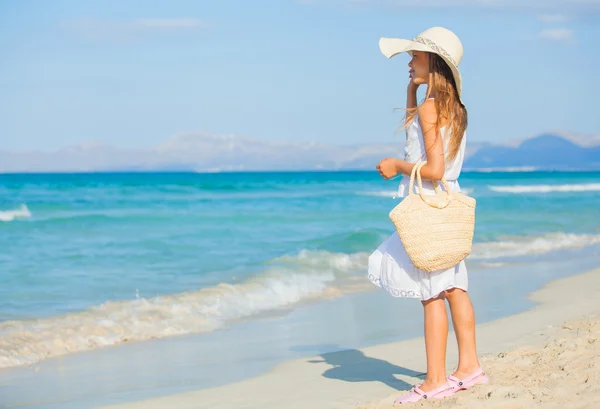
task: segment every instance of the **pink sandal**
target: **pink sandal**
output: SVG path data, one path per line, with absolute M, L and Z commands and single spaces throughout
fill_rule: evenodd
M 487 384 L 489 381 L 489 379 L 481 367 L 477 371 L 463 379 L 459 379 L 452 375 L 448 377 L 448 383 L 456 388 L 457 391 L 462 390 L 466 390 L 478 384 Z
M 394 403 L 402 404 L 416 402 L 422 399 L 441 399 L 453 395 L 456 391 L 455 387 L 447 383 L 435 390 L 427 392 L 422 391 L 417 385 L 408 394 L 401 396 L 396 399 Z

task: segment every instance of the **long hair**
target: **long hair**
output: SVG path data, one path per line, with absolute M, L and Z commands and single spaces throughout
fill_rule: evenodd
M 455 158 L 460 148 L 463 137 L 468 125 L 468 119 L 466 107 L 462 103 L 460 99 L 452 71 L 445 61 L 438 55 L 434 53 L 428 53 L 429 57 L 429 69 L 432 74 L 432 80 L 428 86 L 426 98 L 433 92 L 435 96 L 434 102 L 438 116 L 435 126 L 437 132 L 441 128 L 440 123 L 446 121 L 446 128 L 452 131 L 448 145 L 447 159 L 451 160 Z M 400 130 L 405 129 L 416 118 L 417 112 L 417 108 L 406 108 L 404 123 Z

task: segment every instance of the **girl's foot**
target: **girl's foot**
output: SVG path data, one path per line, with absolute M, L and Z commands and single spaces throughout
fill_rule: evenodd
M 416 402 L 422 399 L 441 399 L 452 395 L 457 391 L 454 387 L 447 382 L 440 387 L 434 390 L 427 392 L 423 391 L 419 386 L 415 386 L 408 394 L 398 397 L 394 402 L 401 404 Z
M 422 384 L 418 386 L 421 390 L 427 393 L 434 390 L 438 389 L 443 386 L 447 383 L 448 379 L 444 378 L 440 379 L 432 379 L 426 378 Z
M 466 390 L 478 384 L 485 384 L 489 382 L 489 377 L 485 373 L 482 368 L 480 368 L 468 375 L 464 376 L 458 371 L 455 374 L 448 377 L 448 383 L 453 386 L 454 386 L 456 390 Z
M 465 378 L 473 374 L 480 369 L 481 369 L 481 365 L 478 363 L 474 364 L 476 365 L 471 366 L 467 366 L 461 367 L 459 364 L 459 366 L 454 372 L 451 376 L 455 377 L 460 379 Z

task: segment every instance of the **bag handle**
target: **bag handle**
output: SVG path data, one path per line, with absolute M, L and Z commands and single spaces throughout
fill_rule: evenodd
M 422 167 L 428 162 L 426 161 L 418 163 L 414 166 L 411 172 L 411 176 L 409 186 L 409 194 L 414 194 L 414 180 L 416 175 L 419 190 L 419 194 L 422 200 L 428 204 L 434 206 L 442 208 L 448 205 L 452 199 L 452 191 L 444 177 L 441 178 L 441 181 L 446 190 L 447 194 L 447 202 L 437 205 L 435 205 L 424 196 L 423 192 L 421 172 Z M 432 182 L 434 189 L 438 194 L 442 192 L 436 180 L 432 180 Z
M 427 162 L 420 162 L 422 163 L 415 164 L 412 169 L 410 177 L 409 190 L 409 195 L 415 194 L 414 193 L 414 182 L 417 171 L 419 172 L 419 180 L 420 178 L 420 168 Z

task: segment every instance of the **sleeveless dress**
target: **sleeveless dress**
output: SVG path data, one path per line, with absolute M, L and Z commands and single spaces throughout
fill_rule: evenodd
M 430 272 L 423 271 L 414 266 L 404 248 L 396 231 L 387 239 L 368 257 L 368 279 L 374 284 L 395 297 L 417 298 L 424 301 L 436 297 L 443 292 L 452 288 L 459 288 L 467 291 L 468 287 L 467 269 L 464 260 L 452 268 Z M 421 127 L 417 116 L 410 125 L 406 128 L 407 138 L 405 149 L 405 160 L 412 163 L 419 163 L 427 160 Z M 445 162 L 445 177 L 450 188 L 454 191 L 460 191 L 458 180 L 463 163 L 466 143 L 466 133 L 463 137 L 459 151 L 454 160 Z M 405 197 L 408 193 L 410 177 L 405 175 L 401 180 L 398 190 L 398 197 Z M 444 144 L 444 153 L 448 154 L 448 142 L 451 134 L 443 126 L 440 130 Z M 427 194 L 434 194 L 433 184 L 429 181 L 423 180 L 423 191 Z M 419 189 L 415 180 L 414 192 L 418 193 Z

